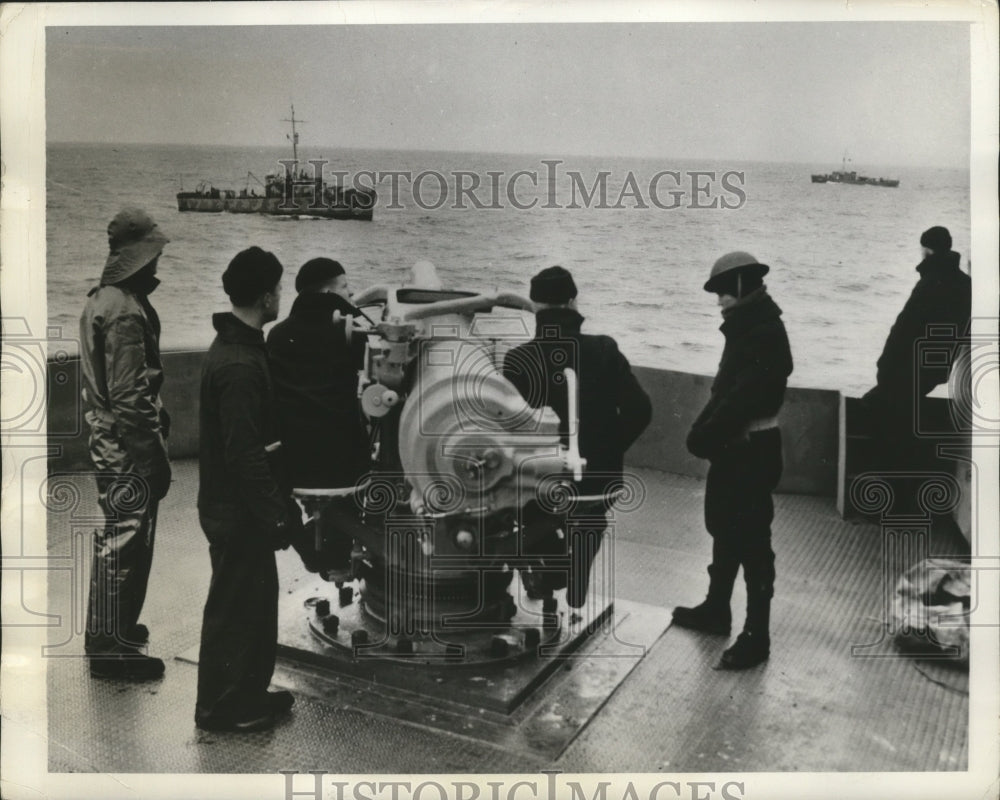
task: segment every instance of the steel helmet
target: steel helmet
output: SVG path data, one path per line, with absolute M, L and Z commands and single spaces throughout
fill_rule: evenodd
M 754 275 L 761 278 L 769 272 L 769 267 L 758 262 L 754 256 L 744 251 L 733 251 L 722 256 L 712 266 L 709 279 L 704 286 L 704 290 L 711 293 L 717 293 L 717 285 L 721 276 L 736 270 L 741 270 L 743 274 Z

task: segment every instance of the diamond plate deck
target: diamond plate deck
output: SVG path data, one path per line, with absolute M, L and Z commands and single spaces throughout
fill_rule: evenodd
M 198 465 L 183 461 L 175 464 L 175 484 L 163 505 L 144 621 L 152 628 L 150 652 L 169 660 L 165 678 L 146 685 L 89 679 L 83 658 L 80 601 L 87 585 L 89 536 L 97 506 L 91 477 L 75 478 L 80 498 L 70 507 L 50 511 L 48 551 L 80 566 L 49 574 L 49 613 L 54 615 L 48 660 L 48 719 L 36 723 L 48 742 L 48 765 L 52 772 L 239 773 L 322 770 L 331 773 L 531 772 L 550 767 L 575 772 L 886 771 L 966 770 L 968 763 L 969 705 L 967 675 L 935 663 L 899 658 L 882 633 L 883 543 L 877 526 L 840 521 L 831 499 L 778 495 L 774 537 L 778 576 L 772 621 L 772 655 L 768 664 L 740 674 L 712 670 L 727 641 L 671 627 L 653 642 L 612 694 L 589 710 L 589 722 L 558 748 L 543 728 L 521 736 L 494 711 L 474 715 L 395 690 L 377 694 L 352 677 L 326 675 L 280 662 L 275 681 L 297 689 L 295 712 L 270 732 L 245 735 L 198 732 L 193 723 L 196 669 L 174 658 L 197 645 L 210 572 L 207 549 L 194 508 Z M 672 606 L 697 602 L 704 594 L 710 545 L 702 520 L 702 481 L 649 470 L 639 470 L 647 490 L 643 507 L 621 518 L 608 544 L 614 564 L 606 591 L 620 613 L 633 603 L 667 615 Z M 559 690 L 585 697 L 591 678 L 599 683 L 603 661 L 571 661 L 552 678 L 548 701 L 559 703 Z M 966 544 L 942 527 L 929 540 L 930 555 L 965 553 Z M 291 553 L 280 553 L 279 566 L 284 593 L 303 572 Z M 546 716 L 528 700 L 517 714 Z M 852 655 L 852 645 L 873 644 L 863 659 Z M 742 615 L 743 589 L 737 588 L 733 615 Z

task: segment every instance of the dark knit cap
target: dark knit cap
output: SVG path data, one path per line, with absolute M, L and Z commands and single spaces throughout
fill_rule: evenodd
M 338 261 L 321 257 L 312 259 L 304 264 L 300 269 L 295 280 L 295 288 L 297 292 L 314 291 L 331 280 L 346 273 L 343 267 Z
M 952 244 L 952 239 L 949 231 L 945 227 L 939 226 L 934 226 L 925 231 L 920 238 L 920 245 L 936 252 L 947 252 L 951 250 Z
M 253 246 L 237 254 L 229 264 L 222 277 L 224 290 L 235 306 L 249 306 L 265 293 L 273 290 L 279 282 L 283 271 L 282 265 L 273 253 L 264 250 L 259 247 Z
M 543 270 L 531 279 L 530 299 L 535 302 L 557 305 L 567 303 L 577 296 L 577 288 L 570 272 L 560 266 L 553 266 Z

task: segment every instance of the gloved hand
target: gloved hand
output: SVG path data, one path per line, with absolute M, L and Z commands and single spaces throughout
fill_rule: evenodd
M 750 445 L 749 434 L 745 432 L 728 441 L 720 441 L 714 436 L 708 433 L 702 428 L 692 428 L 687 438 L 687 446 L 692 455 L 711 461 L 715 460 L 726 454 L 732 454 Z
M 169 462 L 164 462 L 147 480 L 151 497 L 153 500 L 160 501 L 165 497 L 170 488 L 172 478 L 172 474 Z
M 728 452 L 738 451 L 750 446 L 750 437 L 749 432 L 744 432 L 724 445 L 722 449 Z
M 270 534 L 270 543 L 274 550 L 285 550 L 290 546 L 292 535 L 291 525 L 287 520 L 283 519 L 275 523 Z
M 692 428 L 687 437 L 686 444 L 688 451 L 696 457 L 710 460 L 717 450 L 717 445 L 707 433 L 704 428 L 696 427 L 698 428 Z

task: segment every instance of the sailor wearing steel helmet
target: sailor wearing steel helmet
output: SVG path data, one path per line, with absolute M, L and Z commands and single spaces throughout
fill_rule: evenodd
M 770 528 L 774 511 L 772 496 L 782 472 L 781 438 L 776 417 L 782 405 L 788 378 L 794 366 L 780 310 L 769 295 L 762 280 L 770 269 L 747 252 L 737 251 L 720 257 L 713 266 L 704 291 L 717 294 L 724 321 L 720 329 L 725 337 L 725 346 L 709 400 L 693 425 L 686 441 L 691 454 L 710 461 L 705 498 L 705 522 L 713 541 L 712 563 L 708 568 L 710 583 L 706 601 L 692 608 L 677 607 L 672 616 L 679 626 L 714 634 L 729 635 L 731 623 L 730 598 L 741 565 L 747 589 L 747 614 L 744 628 L 733 645 L 722 654 L 720 669 L 745 669 L 764 662 L 770 655 L 769 621 L 775 574 Z

